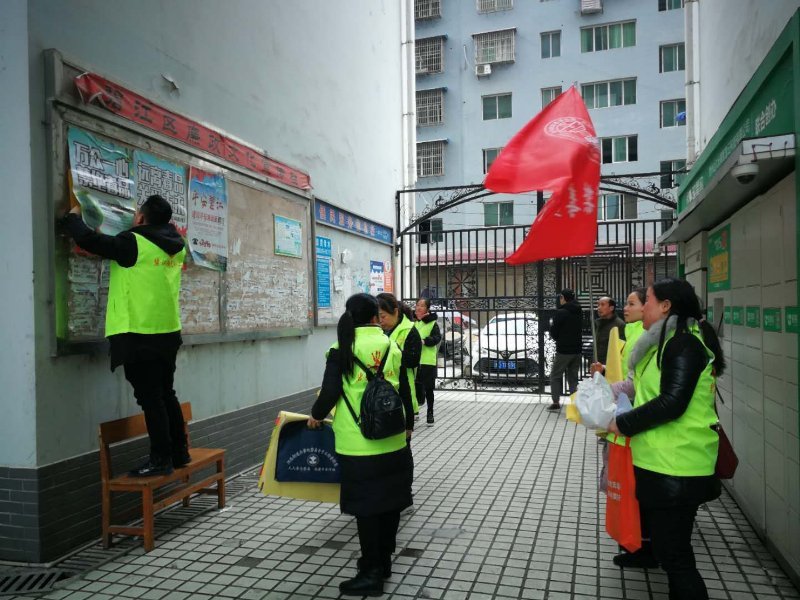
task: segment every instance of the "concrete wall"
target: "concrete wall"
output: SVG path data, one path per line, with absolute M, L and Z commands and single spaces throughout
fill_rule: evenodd
M 0 223 L 0 294 L 0 329 L 3 341 L 2 358 L 0 362 L 0 403 L 3 407 L 4 416 L 0 423 L 0 455 L 3 463 L 22 465 L 34 464 L 36 459 L 34 346 L 33 329 L 33 253 L 31 207 L 31 158 L 29 120 L 29 90 L 26 84 L 28 71 L 27 56 L 28 37 L 26 0 L 11 0 L 0 4 L 0 84 L 0 130 L 3 134 L 0 150 L 0 174 L 8 209 Z
M 349 2 L 346 6 L 321 0 L 289 3 L 207 0 L 155 0 L 133 3 L 92 0 L 57 2 L 33 0 L 28 4 L 32 155 L 32 192 L 19 189 L 22 207 L 33 197 L 34 232 L 26 217 L 15 235 L 21 245 L 34 239 L 36 277 L 36 454 L 28 427 L 28 451 L 3 452 L 14 466 L 43 465 L 95 449 L 96 423 L 138 411 L 121 373 L 110 374 L 106 357 L 49 357 L 46 342 L 50 333 L 46 277 L 52 231 L 47 209 L 44 133 L 43 49 L 55 48 L 71 60 L 112 78 L 166 106 L 210 124 L 266 150 L 275 157 L 310 173 L 315 193 L 350 210 L 384 223 L 393 213 L 393 191 L 402 187 L 400 3 L 390 0 Z M 198 420 L 312 388 L 320 382 L 324 350 L 332 341 L 332 331 L 323 328 L 311 336 L 260 342 L 216 344 L 184 348 L 178 360 L 177 391 L 183 400 L 192 400 Z M 12 56 L 20 64 L 25 43 L 24 19 L 17 18 L 16 29 L 21 37 Z M 13 103 L 24 113 L 1 117 L 23 123 L 27 102 L 22 96 Z M 32 368 L 18 368 L 23 380 L 16 384 L 20 389 L 33 374 Z M 168 75 L 179 85 L 179 92 L 172 92 L 161 75 Z M 20 280 L 31 270 L 16 268 Z M 29 412 L 34 404 L 31 399 L 23 404 Z M 24 297 L 23 285 L 12 293 Z M 30 338 L 30 323 L 24 332 Z
M 728 371 L 718 382 L 725 404 L 719 404 L 720 419 L 740 459 L 740 465 L 730 485 L 735 496 L 756 528 L 774 544 L 796 573 L 800 572 L 800 439 L 798 432 L 798 386 L 797 333 L 786 333 L 785 329 L 779 333 L 742 325 L 725 324 L 722 345 L 728 364 Z M 791 175 L 719 226 L 731 226 L 731 287 L 729 291 L 709 293 L 707 302 L 714 307 L 715 300 L 722 299 L 724 306 L 757 306 L 762 308 L 797 306 L 796 212 L 795 175 Z
M 474 1 L 443 0 L 442 18 L 417 22 L 416 38 L 446 34 L 444 73 L 416 76 L 417 91 L 445 86 L 444 125 L 418 127 L 418 141 L 448 138 L 445 148 L 445 176 L 420 178 L 419 187 L 457 185 L 483 182 L 482 149 L 502 146 L 542 108 L 541 88 L 559 86 L 565 91 L 570 85 L 633 77 L 637 77 L 637 104 L 589 110 L 600 137 L 635 134 L 639 135 L 639 161 L 604 165 L 603 174 L 659 171 L 660 161 L 686 158 L 685 127 L 659 128 L 660 100 L 684 98 L 684 72 L 659 73 L 659 45 L 683 41 L 683 10 L 659 12 L 655 1 L 617 0 L 605 2 L 602 14 L 581 16 L 577 2 L 551 2 L 517 1 L 511 10 L 479 15 Z M 491 76 L 477 78 L 474 71 L 473 34 L 516 27 L 516 60 L 511 65 L 493 65 Z M 635 19 L 637 24 L 637 42 L 635 47 L 588 53 L 581 53 L 580 27 Z M 512 118 L 482 121 L 482 96 L 512 92 Z M 446 227 L 483 226 L 483 207 L 477 204 L 467 204 L 454 213 L 446 213 L 443 217 Z M 495 195 L 485 201 L 515 200 L 515 224 L 530 224 L 536 211 L 535 193 L 513 196 Z M 559 31 L 561 35 L 561 57 L 541 59 L 541 32 Z M 638 218 L 660 218 L 659 206 L 640 200 Z M 424 209 L 424 203 L 418 203 L 417 211 Z
M 689 53 L 693 53 L 697 70 L 692 79 L 700 81 L 691 87 L 696 101 L 695 114 L 701 117 L 694 119 L 694 130 L 698 154 L 705 147 L 719 127 L 725 116 L 782 31 L 789 19 L 800 5 L 800 0 L 704 0 L 700 2 L 688 2 L 686 10 L 694 11 L 694 33 L 691 51 L 687 41 L 687 65 L 689 61 Z

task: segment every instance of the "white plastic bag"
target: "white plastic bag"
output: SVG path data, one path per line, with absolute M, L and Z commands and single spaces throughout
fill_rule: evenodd
M 615 416 L 616 406 L 611 386 L 600 373 L 596 372 L 591 379 L 581 381 L 578 386 L 575 401 L 576 406 L 581 416 L 582 424 L 591 429 L 606 429 L 611 420 Z

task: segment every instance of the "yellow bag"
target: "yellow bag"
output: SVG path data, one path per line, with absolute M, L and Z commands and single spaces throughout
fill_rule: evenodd
M 608 382 L 612 384 L 623 380 L 626 375 L 622 373 L 622 351 L 625 344 L 625 340 L 620 340 L 618 327 L 614 327 L 610 332 L 607 358 L 607 362 L 605 366 L 605 377 Z M 576 423 L 581 424 L 581 419 L 580 414 L 575 405 L 575 394 L 572 394 L 566 408 L 565 414 L 567 419 Z M 597 432 L 599 436 L 605 432 Z
M 276 465 L 280 435 L 282 428 L 288 423 L 299 421 L 307 421 L 309 417 L 301 414 L 281 411 L 277 419 L 272 433 L 259 479 L 258 487 L 264 495 L 270 495 L 296 499 L 338 504 L 340 500 L 340 484 L 334 483 L 279 482 L 275 478 Z

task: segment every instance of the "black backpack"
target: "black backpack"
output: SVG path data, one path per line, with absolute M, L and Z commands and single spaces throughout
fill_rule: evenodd
M 401 397 L 392 384 L 384 378 L 383 371 L 390 349 L 388 347 L 375 374 L 358 357 L 353 356 L 354 362 L 365 372 L 368 382 L 361 398 L 360 415 L 360 420 L 356 415 L 349 401 L 343 391 L 343 398 L 354 420 L 359 427 L 363 436 L 368 439 L 375 440 L 387 438 L 406 431 L 406 423 L 405 414 Z

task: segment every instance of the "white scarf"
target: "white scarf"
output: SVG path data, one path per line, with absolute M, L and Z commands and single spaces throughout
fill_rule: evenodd
M 666 325 L 665 337 L 677 328 L 678 315 L 673 315 L 668 318 L 663 318 L 655 323 L 640 336 L 630 354 L 628 363 L 630 372 L 627 376 L 632 377 L 632 371 L 652 347 L 656 346 L 661 338 L 662 330 Z M 698 322 L 692 317 L 686 319 L 687 328 L 691 328 Z

